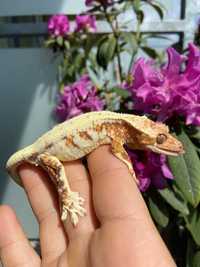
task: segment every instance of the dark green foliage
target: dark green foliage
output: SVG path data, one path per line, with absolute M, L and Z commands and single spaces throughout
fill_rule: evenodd
M 169 213 L 168 208 L 165 201 L 155 192 L 151 192 L 151 196 L 148 199 L 148 204 L 150 211 L 151 214 L 154 219 L 158 225 L 162 227 L 166 227 L 168 225 L 169 221 Z
M 200 161 L 194 145 L 191 139 L 198 135 L 198 131 L 186 128 L 185 131 L 182 127 L 177 127 L 178 129 L 176 135 L 179 140 L 183 143 L 186 151 L 184 155 L 177 157 L 169 156 L 169 164 L 175 178 L 169 186 L 163 190 L 158 190 L 157 192 L 164 201 L 160 201 L 160 198 L 156 196 L 155 189 L 154 192 L 150 191 L 147 197 L 147 201 L 152 217 L 158 225 L 158 228 L 176 261 L 178 266 L 195 267 L 199 267 L 200 261 L 200 204 L 199 206 L 200 198 Z
M 200 161 L 194 146 L 185 132 L 182 130 L 177 136 L 182 143 L 184 144 L 185 150 L 185 154 L 181 156 L 177 157 L 169 157 L 169 164 L 173 173 L 175 177 L 174 183 L 179 189 L 183 195 L 185 199 L 188 202 L 195 207 L 199 204 L 200 198 Z
M 109 63 L 114 57 L 116 52 L 117 42 L 117 41 L 113 34 L 106 36 L 101 39 L 98 45 L 97 50 L 97 61 L 100 66 L 105 70 L 106 70 Z

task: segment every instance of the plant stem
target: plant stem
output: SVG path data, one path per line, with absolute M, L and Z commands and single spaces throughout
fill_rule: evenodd
M 122 66 L 120 54 L 119 38 L 118 33 L 118 28 L 119 30 L 118 25 L 117 16 L 116 18 L 116 30 L 115 34 L 114 32 L 117 43 L 116 45 L 117 53 L 117 58 L 119 70 L 119 74 L 120 82 L 121 83 L 123 78 L 122 75 L 123 77 L 122 70 Z
M 120 53 L 119 39 L 118 30 L 119 30 L 118 26 L 118 22 L 116 16 L 115 19 L 115 27 L 112 22 L 113 21 L 111 21 L 108 13 L 107 12 L 106 7 L 104 7 L 104 11 L 106 19 L 110 26 L 113 32 L 113 34 L 116 40 L 116 45 L 117 59 L 118 65 L 119 81 L 121 84 L 122 80 L 122 67 Z
M 137 18 L 136 34 L 136 36 L 137 48 L 135 52 L 133 52 L 129 66 L 128 71 L 128 75 L 131 71 L 131 70 L 136 54 L 137 54 L 140 41 L 141 33 L 141 22 L 139 18 L 138 17 L 137 12 L 135 12 L 134 7 L 133 8 L 133 12 L 136 13 Z

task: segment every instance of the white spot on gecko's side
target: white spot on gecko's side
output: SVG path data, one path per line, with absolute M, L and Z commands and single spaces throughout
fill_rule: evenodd
M 89 143 L 92 141 L 86 140 L 82 138 L 81 138 L 78 134 L 74 136 L 73 139 L 73 143 L 77 146 L 81 148 L 84 148 L 89 146 Z
M 93 142 L 97 142 L 99 140 L 99 136 L 97 132 L 95 130 L 91 129 L 88 130 L 88 135 L 90 136 L 93 141 Z
M 101 131 L 100 130 L 98 134 L 100 139 L 104 139 L 107 135 L 106 129 L 103 128 Z

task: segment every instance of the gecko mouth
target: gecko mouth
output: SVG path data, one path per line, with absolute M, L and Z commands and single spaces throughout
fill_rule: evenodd
M 158 154 L 162 153 L 166 155 L 173 156 L 177 156 L 184 153 L 184 150 L 183 149 L 175 151 L 169 150 L 162 148 L 163 149 L 154 146 L 148 145 L 147 147 L 152 151 L 156 153 L 160 153 Z

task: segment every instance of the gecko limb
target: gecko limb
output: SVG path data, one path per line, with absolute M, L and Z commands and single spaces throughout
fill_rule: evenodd
M 84 216 L 86 212 L 86 211 L 82 206 L 84 202 L 84 198 L 80 197 L 78 192 L 75 192 L 71 191 L 67 177 L 65 173 L 64 167 L 62 163 L 54 156 L 52 156 L 46 153 L 45 153 L 38 155 L 37 161 L 40 166 L 47 172 L 54 183 L 56 185 L 59 197 L 60 210 L 61 214 L 61 220 L 63 221 L 67 219 L 68 214 L 70 215 L 72 224 L 76 226 L 79 220 L 79 216 Z
M 133 166 L 128 154 L 124 148 L 122 143 L 120 141 L 116 140 L 112 140 L 111 145 L 111 150 L 114 155 L 123 162 L 125 163 L 133 177 L 136 183 L 139 184 L 139 182 L 135 174 L 135 172 L 133 168 Z

